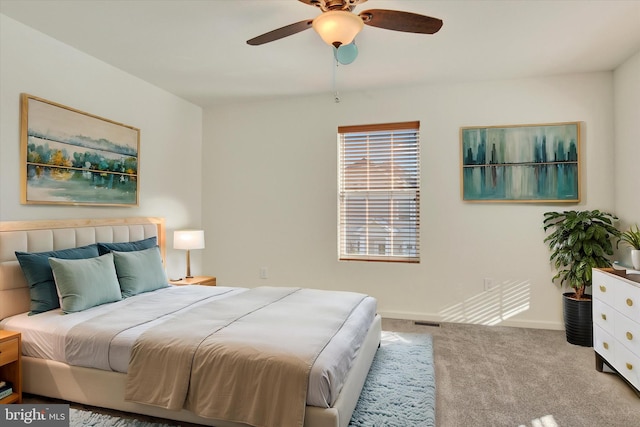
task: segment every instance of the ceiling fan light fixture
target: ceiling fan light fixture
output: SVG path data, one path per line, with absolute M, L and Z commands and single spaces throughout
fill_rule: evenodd
M 356 35 L 362 30 L 364 23 L 360 17 L 348 11 L 338 10 L 323 13 L 314 19 L 312 25 L 314 29 L 327 44 L 336 47 L 349 44 L 353 41 Z

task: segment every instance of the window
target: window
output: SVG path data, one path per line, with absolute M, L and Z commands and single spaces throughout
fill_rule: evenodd
M 420 175 L 419 140 L 419 122 L 410 122 L 338 127 L 339 149 L 339 225 L 338 236 L 340 260 L 419 262 Z

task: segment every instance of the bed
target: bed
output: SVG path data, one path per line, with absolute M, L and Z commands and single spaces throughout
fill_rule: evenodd
M 247 306 L 247 313 L 234 315 L 219 329 L 236 341 L 236 348 L 257 348 L 262 355 L 262 347 L 252 344 L 248 346 L 239 337 L 254 330 L 247 322 L 256 315 L 260 323 L 283 322 L 279 315 L 284 306 L 301 307 L 308 301 L 314 301 L 307 309 L 343 311 L 348 314 L 343 321 L 336 318 L 334 328 L 316 334 L 332 337 L 325 345 L 318 341 L 318 353 L 310 350 L 308 356 L 313 363 L 304 386 L 306 403 L 301 410 L 305 427 L 343 427 L 348 425 L 380 340 L 380 317 L 375 314 L 375 299 L 345 293 L 344 308 L 329 299 L 324 303 L 312 289 L 284 288 L 165 287 L 62 316 L 56 310 L 27 317 L 31 304 L 30 289 L 14 252 L 39 252 L 83 247 L 98 243 L 138 242 L 153 239 L 160 257 L 164 259 L 165 231 L 163 218 L 137 218 L 0 222 L 0 328 L 23 331 L 23 392 L 101 407 L 187 422 L 224 427 L 261 424 L 253 418 L 215 415 L 222 413 L 206 406 L 223 395 L 232 400 L 234 394 L 225 387 L 242 387 L 230 365 L 223 365 L 233 381 L 218 379 L 210 365 L 210 360 L 219 360 L 220 335 L 194 336 L 199 359 L 194 356 L 193 369 L 200 369 L 186 382 L 189 392 L 182 405 L 181 395 L 176 400 L 181 406 L 159 404 L 155 401 L 139 401 L 140 392 L 132 384 L 142 385 L 143 396 L 150 389 L 171 389 L 173 378 L 157 378 L 160 382 L 152 384 L 135 380 L 149 363 L 133 363 L 158 348 L 143 346 L 147 337 L 161 336 L 171 329 L 174 336 L 185 339 L 192 334 L 184 321 L 201 317 L 203 312 L 225 312 L 226 307 Z M 77 322 L 72 319 L 89 318 L 96 324 L 116 324 L 130 312 L 155 311 L 137 308 L 152 298 L 156 301 L 171 301 L 153 305 L 177 304 L 184 298 L 186 306 L 174 307 L 175 324 L 162 318 L 157 321 L 139 320 L 123 334 L 121 330 L 106 331 L 111 347 L 97 353 L 108 361 L 108 367 L 99 369 L 91 363 L 69 361 L 70 350 L 61 350 L 63 343 L 42 324 L 56 325 L 55 331 L 73 331 L 75 336 L 63 340 L 82 350 L 81 334 L 94 335 L 82 329 L 92 321 Z M 254 404 L 288 408 L 280 400 L 288 399 L 287 394 L 271 393 L 278 396 L 253 396 Z M 354 342 L 341 368 L 330 367 L 338 358 L 332 353 L 346 342 Z M 158 360 L 167 357 L 172 367 L 180 365 L 182 352 L 167 347 L 166 353 L 159 353 Z M 259 335 L 270 347 L 279 333 L 273 331 L 275 337 Z M 365 325 L 356 326 L 355 318 L 366 312 Z M 344 377 L 334 379 L 336 368 L 344 370 Z M 61 261 L 55 280 L 67 266 Z M 30 329 L 34 319 L 40 319 L 36 330 Z M 119 342 L 124 350 L 116 354 Z M 184 384 L 184 375 L 176 375 Z M 287 373 L 286 378 L 297 378 Z

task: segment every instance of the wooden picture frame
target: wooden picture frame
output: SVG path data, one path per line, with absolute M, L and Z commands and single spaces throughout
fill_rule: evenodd
M 461 194 L 464 201 L 481 202 L 576 203 L 580 201 L 580 122 L 563 122 L 561 123 L 475 127 L 461 127 L 460 132 L 461 160 Z
M 116 206 L 134 207 L 139 205 L 139 177 L 138 170 L 140 130 L 134 127 L 122 124 L 31 95 L 21 94 L 21 204 L 34 204 Z

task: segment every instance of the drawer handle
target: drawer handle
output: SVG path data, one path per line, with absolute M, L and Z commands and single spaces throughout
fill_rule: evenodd
M 633 365 L 629 363 L 626 363 L 626 366 L 628 370 L 632 370 L 633 369 Z
M 626 332 L 626 337 L 628 340 L 632 340 L 633 338 L 633 334 L 630 332 Z
M 606 292 L 606 286 L 602 285 L 599 286 L 601 292 L 604 292 L 602 293 Z
M 633 306 L 633 300 L 629 298 L 626 299 L 626 303 L 629 307 Z
M 605 350 L 606 348 L 608 351 L 609 347 L 609 344 L 607 342 L 603 342 L 603 346 Z
M 608 319 L 607 318 L 606 314 L 601 314 L 602 319 L 604 320 Z

